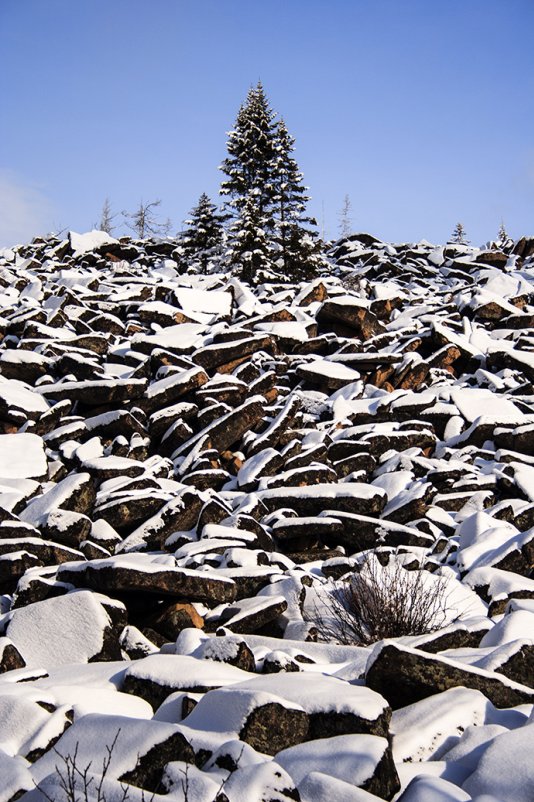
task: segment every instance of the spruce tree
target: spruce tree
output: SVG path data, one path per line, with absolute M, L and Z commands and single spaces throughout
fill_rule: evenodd
M 231 263 L 241 265 L 242 277 L 250 280 L 256 276 L 250 270 L 270 269 L 272 262 L 267 244 L 274 228 L 273 210 L 275 202 L 274 177 L 273 173 L 276 153 L 274 113 L 270 107 L 262 86 L 259 82 L 256 87 L 250 89 L 245 102 L 239 111 L 234 129 L 230 131 L 227 144 L 228 156 L 223 162 L 220 169 L 229 177 L 221 183 L 221 194 L 228 197 L 225 207 L 232 222 L 229 231 L 230 248 L 229 257 Z
M 302 184 L 303 177 L 293 156 L 295 140 L 289 133 L 282 118 L 277 127 L 275 174 L 276 203 L 275 212 L 275 233 L 274 242 L 280 254 L 276 264 L 283 270 L 283 275 L 295 280 L 313 277 L 322 263 L 321 245 L 316 232 L 311 227 L 316 226 L 316 220 L 306 215 L 306 206 L 309 199 L 306 193 L 307 188 Z
M 226 216 L 217 211 L 217 206 L 210 199 L 206 193 L 202 193 L 196 206 L 191 212 L 191 217 L 183 222 L 189 228 L 181 235 L 181 243 L 184 257 L 188 265 L 200 272 L 206 273 L 211 265 L 222 256 L 225 235 L 223 225 Z
M 276 127 L 274 122 L 275 114 L 269 104 L 260 81 L 257 86 L 250 89 L 245 103 L 239 111 L 235 127 L 229 134 L 227 146 L 229 157 L 224 160 L 220 168 L 229 178 L 221 183 L 221 194 L 230 196 L 229 207 L 238 212 L 245 206 L 247 197 L 253 193 L 257 199 L 257 206 L 261 215 L 268 213 L 273 202 L 273 170 L 275 154 L 275 139 Z
M 230 236 L 232 240 L 231 261 L 239 262 L 241 269 L 241 278 L 245 281 L 252 283 L 273 277 L 271 272 L 272 262 L 270 244 L 264 225 L 265 219 L 262 215 L 257 202 L 257 198 L 253 193 L 245 197 L 245 202 L 240 212 L 239 219 L 230 227 Z
M 455 227 L 452 236 L 450 240 L 451 243 L 465 245 L 469 244 L 469 240 L 467 240 L 465 230 L 463 224 L 460 222 L 458 222 Z
M 241 276 L 250 281 L 269 277 L 278 271 L 286 278 L 297 279 L 314 275 L 322 261 L 321 245 L 312 227 L 316 222 L 305 215 L 307 201 L 306 190 L 302 183 L 302 176 L 292 155 L 295 143 L 282 120 L 277 123 L 262 86 L 260 82 L 256 87 L 251 88 L 238 114 L 234 129 L 230 132 L 227 145 L 228 155 L 220 167 L 227 177 L 221 184 L 221 194 L 228 197 L 226 207 L 232 220 L 229 231 L 230 250 L 229 255 L 230 262 L 241 266 Z
M 499 228 L 498 235 L 496 242 L 496 246 L 501 249 L 510 247 L 514 244 L 512 239 L 509 235 L 505 227 L 504 221 L 501 220 L 501 223 Z

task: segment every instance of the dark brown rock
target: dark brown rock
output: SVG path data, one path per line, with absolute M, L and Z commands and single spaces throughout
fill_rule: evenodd
M 379 653 L 367 670 L 365 680 L 367 685 L 385 697 L 393 709 L 398 709 L 453 687 L 462 686 L 480 691 L 498 708 L 534 703 L 534 690 L 510 681 L 502 682 L 496 672 L 484 672 L 471 667 L 433 656 L 421 651 L 386 642 L 381 648 Z
M 97 406 L 114 403 L 121 403 L 129 400 L 142 398 L 147 386 L 146 380 L 142 379 L 105 379 L 80 382 L 64 382 L 51 385 L 46 385 L 39 387 L 39 391 L 45 398 L 59 401 L 65 399 L 72 401 L 80 401 L 89 406 Z
M 263 351 L 272 352 L 273 346 L 272 338 L 268 335 L 258 334 L 250 337 L 222 344 L 218 344 L 206 346 L 194 352 L 193 357 L 194 361 L 208 371 L 212 371 L 219 367 L 248 357 L 252 354 L 258 351 Z
M 136 567 L 131 554 L 126 562 L 116 557 L 116 564 L 110 564 L 110 560 L 98 560 L 72 566 L 66 565 L 59 568 L 58 581 L 69 582 L 76 587 L 85 587 L 105 593 L 124 592 L 143 592 L 164 597 L 170 596 L 191 602 L 196 601 L 214 604 L 233 601 L 235 597 L 235 586 L 233 581 L 221 578 L 217 574 L 177 568 L 163 568 L 159 570 L 151 570 L 154 564 L 147 565 L 147 570 L 143 570 L 143 561 Z
M 253 430 L 264 417 L 264 405 L 257 397 L 249 400 L 239 407 L 216 421 L 201 431 L 194 440 L 199 441 L 203 438 L 207 438 L 214 448 L 220 452 L 227 450 L 237 443 L 247 431 Z M 186 454 L 196 442 L 189 441 L 177 450 L 173 455 L 173 459 Z
M 335 300 L 328 300 L 323 303 L 317 314 L 317 320 L 323 327 L 327 327 L 329 323 L 340 323 L 345 327 L 351 330 L 365 341 L 376 335 L 382 333 L 385 329 L 376 316 L 371 312 L 355 298 L 352 303 L 348 301 L 345 304 Z
M 9 671 L 24 668 L 26 664 L 20 653 L 14 644 L 8 638 L 2 637 L 0 639 L 0 674 Z
M 95 518 L 100 518 L 104 520 L 120 533 L 131 532 L 134 527 L 139 525 L 160 511 L 165 506 L 165 501 L 161 494 L 157 495 L 147 491 L 134 494 L 120 494 L 118 498 L 111 498 L 95 508 Z
M 168 606 L 158 614 L 145 620 L 145 624 L 161 633 L 168 638 L 169 641 L 175 640 L 183 629 L 193 627 L 202 629 L 204 625 L 204 620 L 191 604 L 175 603 Z
M 303 742 L 308 739 L 309 723 L 308 715 L 302 710 L 287 708 L 277 702 L 268 702 L 257 707 L 250 713 L 239 735 L 240 740 L 244 741 L 261 753 L 273 755 L 282 750 Z
M 516 643 L 517 648 L 495 669 L 496 673 L 502 674 L 515 682 L 534 688 L 534 646 L 530 641 Z
M 41 527 L 41 532 L 43 537 L 50 541 L 76 549 L 79 549 L 81 543 L 88 538 L 91 530 L 92 522 L 88 516 L 78 513 L 66 510 L 58 509 L 49 513 L 44 524 Z
M 365 515 L 380 514 L 385 504 L 386 496 L 383 490 L 358 483 L 347 483 L 336 485 L 314 485 L 310 487 L 294 488 L 286 488 L 263 491 L 258 494 L 261 501 L 269 511 L 285 508 L 289 508 L 295 511 L 300 517 L 316 516 L 325 510 L 347 512 Z
M 119 779 L 122 782 L 130 784 L 148 791 L 157 791 L 160 787 L 164 767 L 171 761 L 182 761 L 191 764 L 195 764 L 195 755 L 191 746 L 182 733 L 176 732 L 164 741 L 156 744 L 145 754 L 139 757 L 135 768 L 123 774 Z
M 217 623 L 232 632 L 244 634 L 257 632 L 270 623 L 276 620 L 288 607 L 287 601 L 282 596 L 271 597 L 267 596 L 254 599 L 244 600 L 228 606 Z

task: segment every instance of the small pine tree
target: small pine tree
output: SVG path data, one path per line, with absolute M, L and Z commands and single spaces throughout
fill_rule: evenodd
M 204 273 L 208 272 L 208 268 L 213 261 L 222 255 L 225 238 L 225 234 L 223 224 L 227 216 L 217 212 L 217 206 L 210 199 L 206 193 L 202 193 L 196 206 L 191 212 L 191 218 L 183 222 L 189 228 L 181 235 L 181 243 L 184 257 L 188 265 Z
M 495 245 L 500 249 L 511 247 L 513 244 L 513 239 L 509 235 L 505 227 L 504 221 L 501 220 L 497 238 Z
M 352 207 L 349 195 L 347 193 L 344 198 L 343 205 L 339 214 L 339 226 L 338 226 L 340 238 L 348 237 L 351 233 L 352 227 L 352 222 L 351 215 Z
M 171 228 L 171 220 L 159 221 L 156 217 L 153 210 L 162 204 L 160 199 L 146 203 L 140 202 L 139 206 L 135 211 L 130 213 L 125 211 L 122 212 L 123 216 L 132 222 L 127 222 L 127 226 L 136 234 L 139 239 L 143 239 L 150 236 L 159 237 L 164 237 L 168 235 Z
M 465 245 L 469 244 L 469 240 L 467 240 L 465 230 L 463 224 L 460 222 L 458 222 L 455 227 L 452 236 L 450 240 L 451 243 Z
M 109 199 L 106 197 L 102 208 L 100 221 L 98 225 L 98 229 L 107 233 L 111 235 L 116 226 L 113 225 L 113 222 L 117 215 L 112 213 L 111 206 Z

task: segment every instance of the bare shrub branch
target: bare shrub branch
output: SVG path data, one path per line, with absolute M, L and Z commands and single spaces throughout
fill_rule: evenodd
M 368 645 L 384 638 L 426 634 L 441 628 L 447 619 L 447 603 L 446 580 L 429 573 L 419 566 L 409 571 L 395 555 L 386 565 L 382 565 L 375 552 L 371 552 L 364 557 L 359 569 L 347 580 L 331 583 L 331 588 L 323 594 L 321 606 L 315 604 L 314 614 L 307 614 L 315 623 L 321 640 L 337 642 L 346 645 Z
M 54 746 L 53 751 L 58 757 L 62 765 L 56 765 L 56 769 L 59 787 L 63 793 L 63 798 L 52 797 L 41 784 L 35 784 L 37 789 L 48 802 L 106 802 L 104 790 L 104 784 L 109 771 L 117 741 L 121 731 L 119 728 L 110 746 L 106 744 L 106 755 L 103 759 L 98 784 L 94 784 L 96 779 L 95 775 L 90 773 L 93 760 L 89 761 L 85 767 L 81 768 L 78 755 L 79 742 L 76 742 L 73 754 L 62 755 Z M 122 793 L 121 802 L 127 802 L 129 795 L 129 788 L 121 783 Z M 154 794 L 146 801 L 152 802 Z

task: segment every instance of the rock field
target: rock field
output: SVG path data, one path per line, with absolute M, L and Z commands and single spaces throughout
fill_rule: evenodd
M 534 237 L 500 249 L 452 245 L 390 245 L 358 233 L 333 245 L 329 272 L 309 283 L 246 285 L 228 273 L 197 275 L 180 270 L 176 240 L 116 240 L 101 232 L 44 239 L 0 253 L 0 802 L 159 802 L 371 802 L 376 798 L 409 802 L 533 802 L 534 790 Z M 421 576 L 428 593 L 439 587 L 444 601 L 434 631 L 359 644 L 325 639 L 331 600 L 371 565 L 381 574 Z M 83 791 L 67 791 L 70 775 Z

